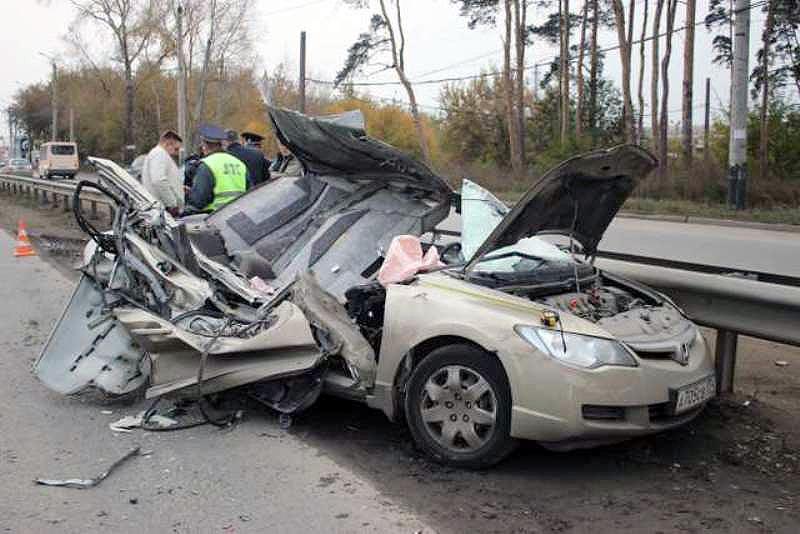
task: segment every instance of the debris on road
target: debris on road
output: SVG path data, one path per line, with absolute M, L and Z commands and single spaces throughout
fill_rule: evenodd
M 101 473 L 96 477 L 91 479 L 65 479 L 61 480 L 55 479 L 45 479 L 39 478 L 34 481 L 36 484 L 49 486 L 73 488 L 74 489 L 87 489 L 97 486 L 122 464 L 134 456 L 150 454 L 147 452 L 142 453 L 141 447 L 136 446 L 115 462 L 105 471 Z
M 774 361 L 774 364 L 779 367 L 785 367 L 789 365 L 789 362 L 784 360 L 778 360 Z
M 147 411 L 141 411 L 137 416 L 126 416 L 114 422 L 109 424 L 109 428 L 113 431 L 118 432 L 130 432 L 134 429 L 147 427 L 147 429 L 158 428 L 166 428 L 174 426 L 178 424 L 177 420 L 158 414 L 152 414 L 146 417 Z
M 148 409 L 140 412 L 136 415 L 129 415 L 109 424 L 111 431 L 128 433 L 138 428 L 149 431 L 162 431 L 183 430 L 209 424 L 221 428 L 229 429 L 243 418 L 243 410 L 235 410 L 220 414 L 214 410 L 210 410 L 210 406 L 204 407 L 203 403 L 208 401 L 183 399 L 157 412 L 156 409 L 161 399 L 157 399 Z

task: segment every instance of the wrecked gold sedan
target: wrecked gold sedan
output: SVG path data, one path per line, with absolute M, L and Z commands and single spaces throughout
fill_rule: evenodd
M 130 175 L 108 160 L 94 159 L 102 183 L 80 183 L 109 195 L 116 207 L 112 232 L 99 233 L 76 207 L 77 220 L 93 240 L 84 257 L 83 277 L 36 364 L 35 373 L 49 387 L 66 395 L 94 389 L 109 395 L 127 395 L 145 388 L 146 396 L 202 396 L 239 387 L 283 414 L 305 410 L 325 392 L 360 401 L 384 412 L 391 420 L 406 421 L 417 444 L 431 457 L 452 465 L 476 467 L 494 464 L 513 450 L 516 439 L 530 439 L 560 450 L 608 443 L 680 425 L 695 417 L 715 392 L 712 361 L 699 330 L 665 295 L 595 268 L 590 261 L 606 228 L 634 187 L 654 167 L 654 159 L 639 147 L 623 146 L 570 159 L 543 176 L 512 210 L 475 184 L 465 180 L 460 196 L 425 166 L 354 128 L 284 110 L 269 109 L 276 136 L 303 163 L 304 174 L 267 182 L 207 217 L 174 220 Z M 462 215 L 462 232 L 458 241 L 444 242 L 435 228 L 449 215 L 453 204 Z

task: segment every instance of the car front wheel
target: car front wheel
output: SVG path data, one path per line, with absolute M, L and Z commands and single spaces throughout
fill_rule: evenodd
M 407 385 L 404 408 L 410 430 L 417 445 L 436 461 L 457 467 L 480 468 L 492 465 L 502 460 L 514 449 L 515 441 L 510 437 L 511 397 L 507 378 L 501 363 L 493 356 L 474 346 L 458 344 L 442 347 L 433 351 L 413 370 Z

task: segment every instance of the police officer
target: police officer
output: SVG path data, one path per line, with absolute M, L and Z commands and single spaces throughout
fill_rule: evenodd
M 243 131 L 241 136 L 244 141 L 245 146 L 261 151 L 264 138 L 265 137 L 257 133 L 248 131 Z
M 248 180 L 247 168 L 243 162 L 230 154 L 223 151 L 222 144 L 226 137 L 225 131 L 217 125 L 202 125 L 199 129 L 203 152 L 205 156 L 198 165 L 191 188 L 186 194 L 186 204 L 198 212 L 212 213 L 246 192 Z
M 248 188 L 257 186 L 269 179 L 269 163 L 266 159 L 261 151 L 247 146 L 243 146 L 239 141 L 239 137 L 236 131 L 230 129 L 225 132 L 226 136 L 225 147 L 225 151 L 244 162 L 248 170 L 249 178 Z

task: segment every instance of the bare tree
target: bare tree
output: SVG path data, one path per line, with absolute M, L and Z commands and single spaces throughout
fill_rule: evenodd
M 638 102 L 639 108 L 638 113 L 636 142 L 642 145 L 644 138 L 644 128 L 643 121 L 645 104 L 644 99 L 645 57 L 645 47 L 649 9 L 649 2 L 645 1 L 640 39 L 640 45 L 639 54 L 640 58 L 638 88 Z
M 184 31 L 183 40 L 186 45 L 185 50 L 176 50 L 177 57 L 186 66 L 187 86 L 193 87 L 193 94 L 187 93 L 186 109 L 190 109 L 188 100 L 192 100 L 191 112 L 187 118 L 189 131 L 194 131 L 197 124 L 203 120 L 206 114 L 209 85 L 212 81 L 222 82 L 223 65 L 232 68 L 246 65 L 250 56 L 251 42 L 248 13 L 253 5 L 253 0 L 183 0 L 184 14 Z M 166 28 L 172 42 L 174 42 L 174 28 Z M 172 0 L 172 10 L 177 8 L 176 2 Z M 192 136 L 196 140 L 197 132 Z
M 525 68 L 524 61 L 528 35 L 532 33 L 527 24 L 527 0 L 450 0 L 460 6 L 460 14 L 468 18 L 468 27 L 472 29 L 480 25 L 493 26 L 497 24 L 498 17 L 502 14 L 504 21 L 502 37 L 503 51 L 503 67 L 501 73 L 503 106 L 505 110 L 506 131 L 509 138 L 509 152 L 513 174 L 517 177 L 521 177 L 525 168 L 525 125 L 524 106 Z M 512 69 L 512 42 L 514 43 L 515 67 Z M 550 3 L 541 1 L 539 5 Z
M 207 15 L 208 31 L 206 38 L 202 64 L 198 84 L 197 96 L 192 117 L 192 123 L 196 124 L 201 119 L 204 110 L 209 76 L 209 70 L 211 66 L 211 62 L 212 50 L 215 44 L 215 37 L 217 22 L 217 0 L 210 0 L 209 4 L 209 10 Z
M 683 61 L 682 120 L 682 150 L 685 167 L 690 176 L 693 162 L 693 92 L 694 74 L 695 22 L 696 0 L 686 0 L 686 25 Z
M 614 12 L 619 43 L 622 69 L 623 115 L 626 142 L 631 142 L 635 141 L 631 91 L 631 71 L 632 29 L 634 21 L 635 7 L 634 0 L 631 0 L 629 10 L 629 19 L 626 24 L 624 8 L 621 0 L 613 0 L 612 6 Z
M 577 91 L 576 116 L 575 125 L 575 135 L 578 140 L 583 136 L 583 113 L 585 96 L 584 85 L 584 63 L 586 44 L 586 35 L 588 20 L 588 11 L 590 0 L 584 0 L 582 14 L 577 71 L 576 79 Z
M 660 119 L 659 162 L 659 177 L 662 179 L 666 178 L 668 152 L 668 131 L 669 117 L 668 108 L 669 86 L 669 75 L 668 71 L 671 57 L 673 30 L 678 0 L 667 0 L 667 15 L 666 44 L 664 56 L 661 65 L 662 93 Z
M 385 69 L 393 69 L 397 75 L 408 96 L 410 110 L 417 135 L 420 150 L 425 161 L 430 164 L 430 154 L 414 89 L 406 73 L 405 52 L 406 40 L 403 26 L 400 0 L 393 0 L 395 7 L 394 20 L 389 14 L 387 7 L 387 0 L 378 0 L 380 14 L 373 15 L 370 24 L 370 31 L 361 34 L 357 40 L 349 49 L 345 64 L 336 76 L 336 85 L 340 84 L 375 60 L 377 55 L 388 54 L 391 64 L 385 65 Z M 369 6 L 369 0 L 343 0 L 355 8 L 364 8 Z
M 651 70 L 651 98 L 650 102 L 651 106 L 651 125 L 653 150 L 656 154 L 660 154 L 659 147 L 660 132 L 659 111 L 659 61 L 660 31 L 663 9 L 665 0 L 657 0 L 652 29 Z
M 767 3 L 767 17 L 762 38 L 763 46 L 760 52 L 761 68 L 761 86 L 760 133 L 759 156 L 759 177 L 762 181 L 766 180 L 768 173 L 768 153 L 769 131 L 768 115 L 769 101 L 769 72 L 770 50 L 772 42 L 774 38 L 773 34 L 775 22 L 775 0 L 769 0 Z
M 503 73 L 503 87 L 507 121 L 507 129 L 509 138 L 512 169 L 515 178 L 521 177 L 522 169 L 520 164 L 521 160 L 519 149 L 519 145 L 517 122 L 515 116 L 514 91 L 514 86 L 513 75 L 511 65 L 511 49 L 513 20 L 512 13 L 512 0 L 504 0 L 504 31 L 503 48 L 504 52 Z
M 517 162 L 521 177 L 524 172 L 526 163 L 525 144 L 525 116 L 524 109 L 525 75 L 525 52 L 527 41 L 527 0 L 514 0 L 514 15 L 516 59 L 515 84 L 515 104 L 516 134 L 518 145 L 517 150 L 519 161 Z
M 597 92 L 599 52 L 598 45 L 598 34 L 600 21 L 599 18 L 599 0 L 591 0 L 593 13 L 592 18 L 592 31 L 590 53 L 590 81 L 589 88 L 590 92 L 589 99 L 589 127 L 594 138 L 594 131 L 596 126 L 597 110 Z
M 569 0 L 559 0 L 560 26 L 560 85 L 561 103 L 560 101 L 561 115 L 560 123 L 561 127 L 560 138 L 562 144 L 567 142 L 569 128 L 570 110 L 570 86 L 569 63 L 569 36 L 570 32 L 569 9 Z
M 72 27 L 77 29 L 84 23 L 90 23 L 110 32 L 115 48 L 114 53 L 109 56 L 111 60 L 121 65 L 125 83 L 125 115 L 123 135 L 123 142 L 126 147 L 125 160 L 129 160 L 131 155 L 126 148 L 134 143 L 134 123 L 133 119 L 136 87 L 134 79 L 135 70 L 138 60 L 143 57 L 145 50 L 153 41 L 158 26 L 156 22 L 156 2 L 152 0 L 145 0 L 137 2 L 133 0 L 70 0 L 77 12 L 77 18 Z M 79 43 L 81 38 L 76 35 L 72 40 Z M 90 57 L 87 51 L 85 57 Z M 83 50 L 88 50 L 84 45 Z

